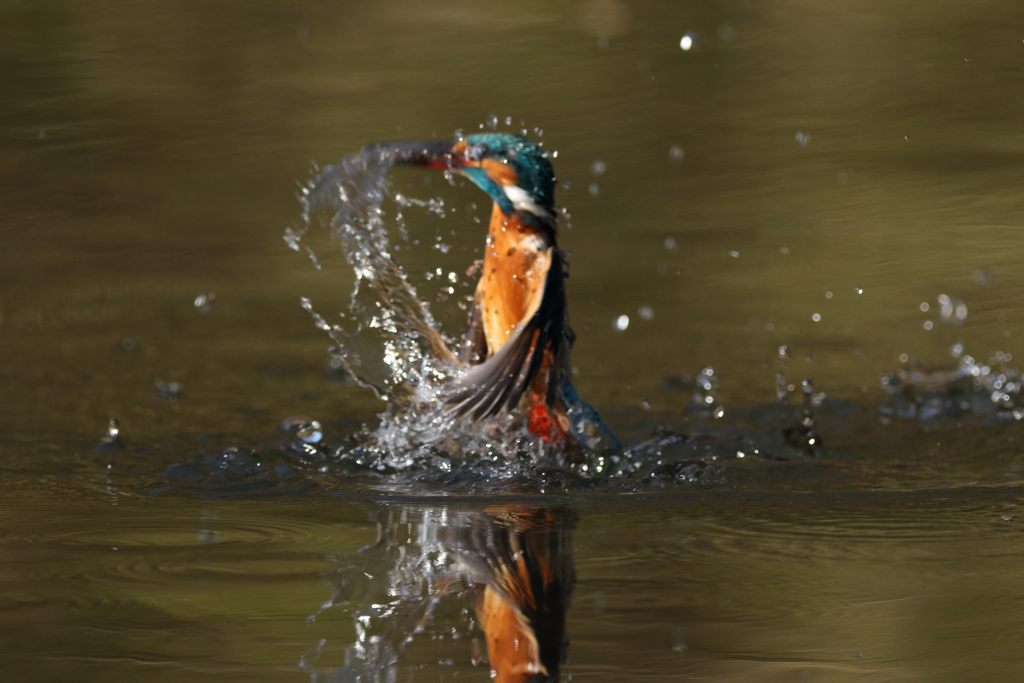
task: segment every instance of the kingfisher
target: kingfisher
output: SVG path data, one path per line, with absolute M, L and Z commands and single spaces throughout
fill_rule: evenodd
M 580 399 L 570 381 L 570 352 L 575 337 L 569 325 L 564 282 L 568 273 L 565 255 L 557 245 L 557 211 L 554 198 L 555 176 L 547 154 L 535 143 L 519 135 L 487 131 L 450 141 L 383 143 L 376 149 L 386 149 L 396 163 L 445 170 L 463 175 L 489 195 L 493 203 L 482 263 L 481 274 L 461 337 L 457 359 L 468 368 L 443 394 L 449 412 L 475 421 L 519 410 L 526 416 L 528 430 L 545 442 L 563 450 L 619 448 L 616 441 L 592 408 Z

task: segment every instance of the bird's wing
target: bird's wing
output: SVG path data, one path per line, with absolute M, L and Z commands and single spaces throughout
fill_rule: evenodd
M 492 356 L 482 363 L 472 367 L 454 382 L 445 401 L 449 410 L 458 416 L 470 416 L 476 421 L 515 407 L 540 370 L 546 351 L 552 352 L 548 368 L 551 373 L 560 374 L 563 347 L 565 343 L 565 298 L 564 294 L 562 256 L 553 246 L 538 255 L 547 259 L 547 269 L 543 287 L 538 289 L 523 318 L 505 344 Z M 548 403 L 553 402 L 559 383 L 549 378 Z

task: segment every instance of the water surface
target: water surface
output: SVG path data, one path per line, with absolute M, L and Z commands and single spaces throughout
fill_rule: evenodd
M 1021 9 L 1009 2 L 813 6 L 806 3 L 534 3 L 512 8 L 468 3 L 129 4 L 0 2 L 0 472 L 3 558 L 0 573 L 0 657 L 11 680 L 343 680 L 357 607 L 335 604 L 339 572 L 376 538 L 378 520 L 480 514 L 496 494 L 471 483 L 449 486 L 436 476 L 373 479 L 301 448 L 277 425 L 295 414 L 321 420 L 325 444 L 341 444 L 383 409 L 379 399 L 331 369 L 327 340 L 298 302 L 308 296 L 326 316 L 343 309 L 351 283 L 338 280 L 339 251 L 321 251 L 323 271 L 281 241 L 282 230 L 299 222 L 298 187 L 321 167 L 376 140 L 446 137 L 484 125 L 492 114 L 557 151 L 558 202 L 572 213 L 559 240 L 570 253 L 569 307 L 577 334 L 574 382 L 626 444 L 649 440 L 658 426 L 705 437 L 710 451 L 667 450 L 667 460 L 696 462 L 618 487 L 551 473 L 516 484 L 517 502 L 558 508 L 571 520 L 571 558 L 577 578 L 565 627 L 571 642 L 561 676 L 575 680 L 1012 680 L 1020 669 L 1018 545 L 1022 429 L 947 383 L 888 394 L 878 376 L 917 363 L 930 370 L 972 358 L 1013 369 L 1024 356 L 1021 258 Z M 426 271 L 464 271 L 482 246 L 487 207 L 474 189 L 408 170 L 394 174 L 395 188 L 419 199 L 443 198 L 448 214 L 407 213 L 409 234 L 450 248 L 410 250 L 401 263 L 430 296 Z M 473 625 L 458 621 L 468 599 L 457 591 L 447 596 L 435 623 L 414 638 L 394 670 L 395 680 L 487 680 L 488 665 L 473 665 Z M 827 396 L 816 412 L 825 451 L 816 456 L 784 444 L 776 402 L 776 372 L 783 371 L 797 407 L 804 377 Z M 722 418 L 693 411 L 694 377 L 713 367 Z M 111 417 L 119 419 L 124 449 L 93 452 Z M 453 334 L 464 313 L 432 298 L 432 309 Z M 260 467 L 218 459 L 229 447 L 255 450 Z M 772 457 L 736 456 L 749 443 L 765 446 Z M 941 294 L 967 311 L 943 317 Z

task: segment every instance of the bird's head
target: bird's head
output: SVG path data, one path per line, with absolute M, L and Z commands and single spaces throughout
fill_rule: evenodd
M 461 173 L 486 192 L 507 217 L 516 212 L 528 224 L 553 230 L 555 226 L 554 184 L 555 180 L 552 167 L 542 149 L 530 140 L 517 135 L 493 132 L 469 135 L 454 142 L 382 143 L 378 148 L 393 154 L 397 163 L 450 170 Z

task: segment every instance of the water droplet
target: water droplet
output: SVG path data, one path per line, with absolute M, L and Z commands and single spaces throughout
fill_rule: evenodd
M 940 305 L 940 315 L 943 322 L 952 325 L 962 325 L 968 314 L 968 309 L 965 303 L 961 300 L 942 294 L 937 299 Z
M 487 126 L 493 130 L 497 128 L 498 124 L 498 116 L 492 114 L 487 117 L 486 122 Z
M 121 344 L 121 348 L 125 351 L 132 351 L 136 346 L 136 342 L 132 337 L 127 337 L 122 340 Z
M 809 144 L 810 138 L 810 134 L 804 131 L 798 131 L 795 136 L 796 142 L 801 146 L 805 146 Z
M 182 386 L 177 382 L 165 382 L 161 379 L 157 379 L 154 384 L 157 390 L 157 399 L 167 402 L 178 402 L 182 396 Z
M 692 49 L 696 43 L 696 35 L 688 32 L 681 37 L 680 44 L 680 48 L 684 51 L 688 51 Z
M 821 320 L 821 315 L 817 313 L 814 313 L 811 317 L 813 321 L 817 322 Z
M 643 320 L 648 321 L 652 320 L 654 316 L 654 311 L 651 306 L 643 305 L 638 310 L 638 314 Z
M 672 648 L 674 652 L 682 652 L 687 649 L 686 640 L 686 630 L 682 627 L 674 628 Z
M 830 291 L 826 291 L 825 296 L 826 299 L 832 299 L 833 297 L 833 293 Z
M 683 148 L 676 146 L 672 146 L 669 151 L 669 157 L 672 162 L 678 163 L 684 160 L 685 154 Z
M 308 245 L 305 249 L 310 260 L 313 265 L 317 270 L 321 270 L 322 268 L 317 258 L 315 253 Z
M 641 404 L 644 409 L 650 410 L 652 406 L 650 401 L 646 397 L 642 399 Z
M 903 353 L 904 354 L 900 354 L 899 359 L 901 363 L 906 363 L 909 361 L 909 357 L 907 354 Z
M 929 330 L 933 329 L 933 322 L 929 320 L 930 321 L 924 321 L 923 326 L 925 330 Z
M 590 183 L 588 190 L 589 194 L 593 197 L 598 197 L 600 194 L 600 189 L 597 183 Z
M 712 366 L 707 366 L 696 376 L 694 392 L 692 398 L 692 403 L 700 408 L 705 415 L 710 414 L 717 417 L 716 412 L 722 408 L 716 404 L 716 397 L 719 384 L 719 380 Z
M 607 610 L 607 603 L 605 593 L 602 591 L 596 591 L 593 593 L 591 605 L 592 611 L 595 615 L 601 615 Z
M 729 255 L 734 258 L 738 258 L 740 255 L 738 251 L 731 251 L 730 250 Z
M 778 354 L 780 358 L 786 358 L 788 354 L 788 347 L 785 345 L 781 345 L 783 346 L 778 347 Z
M 664 247 L 668 250 L 673 251 L 677 250 L 677 243 L 675 239 L 671 237 L 666 237 L 664 243 Z
M 630 320 L 628 315 L 621 315 L 616 318 L 614 324 L 614 328 L 619 331 L 624 331 L 629 327 Z
M 124 448 L 124 444 L 120 436 L 119 420 L 111 418 L 108 423 L 107 429 L 94 450 L 94 452 L 101 452 L 117 450 Z
M 991 286 L 992 282 L 992 274 L 988 271 L 984 269 L 977 269 L 972 272 L 971 276 L 973 281 L 978 285 L 986 287 Z
M 922 302 L 919 307 L 919 308 L 922 312 L 926 312 L 928 311 L 930 307 L 928 303 L 926 302 Z
M 590 169 L 591 173 L 598 176 L 602 175 L 606 170 L 606 165 L 603 161 L 597 160 L 591 164 Z
M 863 294 L 864 290 L 862 287 L 856 286 L 854 289 L 854 291 L 858 294 Z
M 210 292 L 198 294 L 194 300 L 194 307 L 201 313 L 208 313 L 211 309 L 212 303 L 216 296 L 215 292 Z
M 278 428 L 283 431 L 294 432 L 295 436 L 305 443 L 317 443 L 321 441 L 323 435 L 321 425 L 317 420 L 302 416 L 295 416 L 284 419 Z

